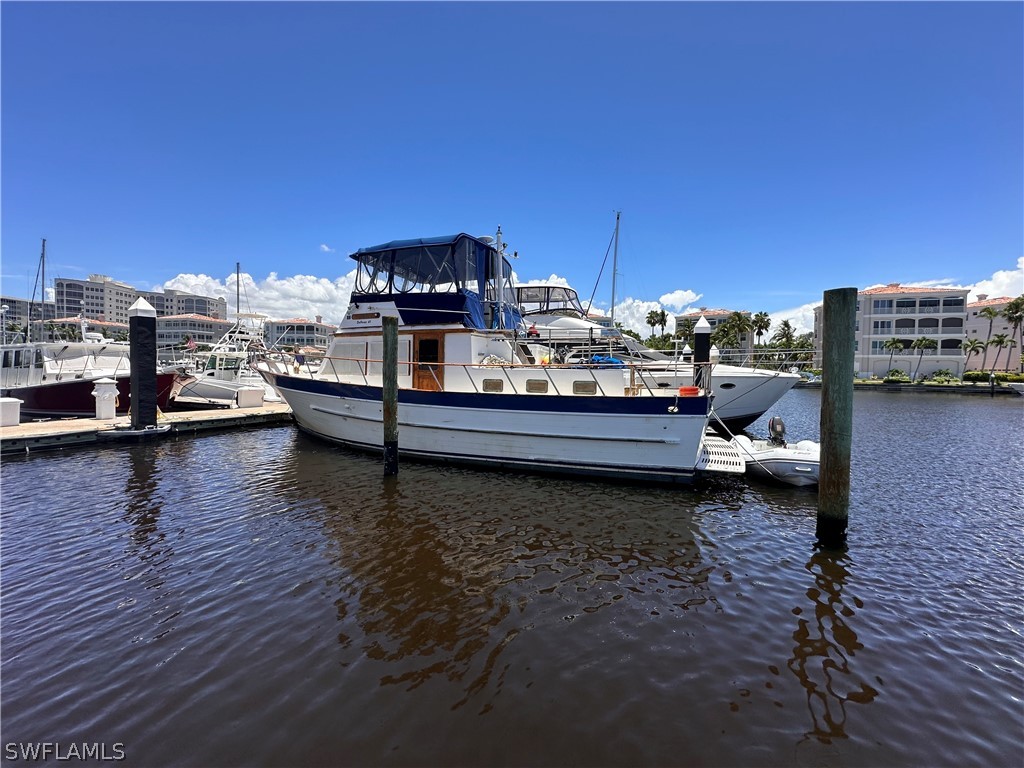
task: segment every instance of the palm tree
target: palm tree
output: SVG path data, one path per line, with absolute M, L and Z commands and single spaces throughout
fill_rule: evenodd
M 677 324 L 677 329 L 675 333 L 676 337 L 681 339 L 687 344 L 691 342 L 693 337 L 695 322 L 692 318 L 686 318 Z
M 1011 327 L 1020 338 L 1022 347 L 1024 347 L 1024 295 L 1021 295 L 1008 303 L 1003 309 L 1003 315 L 1009 322 Z M 1022 361 L 1021 372 L 1024 372 L 1024 361 Z
M 989 319 L 989 327 L 987 336 L 985 341 L 986 347 L 983 357 L 981 368 L 983 371 L 986 367 L 987 355 L 987 348 L 990 344 L 991 336 L 992 338 L 993 323 L 995 319 L 1001 316 L 1001 312 L 993 307 L 985 307 L 978 312 L 979 316 Z
M 772 343 L 776 344 L 780 349 L 791 349 L 795 340 L 795 330 L 789 320 L 783 320 L 780 324 L 778 329 L 771 339 Z
M 1013 359 L 1013 349 L 1017 347 L 1017 343 L 1014 339 L 1010 338 L 1008 341 L 1008 346 L 1010 351 L 1008 355 L 1006 368 L 1006 372 L 1009 373 L 1011 363 Z
M 936 340 L 925 336 L 920 337 L 911 344 L 911 348 L 919 350 L 919 359 L 914 374 L 913 378 L 916 382 L 918 372 L 922 361 L 925 350 L 935 349 L 939 346 Z
M 754 315 L 751 321 L 752 328 L 757 338 L 757 343 L 761 344 L 761 336 L 770 328 L 771 324 L 770 318 L 768 314 L 764 312 L 759 312 Z
M 731 349 L 737 347 L 738 343 L 730 325 L 727 321 L 717 325 L 711 335 L 711 343 L 719 348 L 719 350 Z
M 795 330 L 789 320 L 783 320 L 779 325 L 775 333 L 771 338 L 771 342 L 779 349 L 785 351 L 792 350 L 795 345 Z M 778 361 L 777 366 L 783 369 L 787 364 L 786 355 L 776 356 Z
M 647 313 L 646 320 L 646 324 L 651 327 L 651 336 L 654 337 L 654 328 L 658 325 L 659 319 L 659 315 L 657 310 L 653 310 Z
M 985 343 L 977 338 L 971 338 L 962 342 L 961 346 L 964 351 L 969 363 L 971 356 L 981 353 L 986 347 Z M 965 374 L 966 372 L 966 366 L 965 364 Z M 963 375 L 960 379 L 963 380 Z
M 1010 337 L 1006 334 L 995 334 L 987 343 L 987 347 L 997 347 L 1000 351 L 1010 345 L 1011 341 Z M 994 361 L 992 372 L 995 371 L 996 362 L 998 359 L 999 354 L 998 352 Z
M 665 333 L 665 328 L 667 324 L 668 317 L 667 313 L 663 310 L 658 310 L 657 312 L 658 320 L 657 325 L 661 328 L 662 332 L 663 337 Z
M 895 351 L 901 351 L 904 349 L 902 341 L 896 337 L 892 337 L 884 342 L 882 346 L 884 351 L 889 351 L 890 355 L 888 369 L 890 372 L 892 369 L 892 361 Z

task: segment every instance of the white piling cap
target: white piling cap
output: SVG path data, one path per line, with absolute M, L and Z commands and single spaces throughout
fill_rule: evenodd
M 711 328 L 710 324 L 702 314 L 697 322 L 694 326 L 694 333 L 711 333 Z
M 154 307 L 141 296 L 128 310 L 128 317 L 156 317 L 157 313 Z

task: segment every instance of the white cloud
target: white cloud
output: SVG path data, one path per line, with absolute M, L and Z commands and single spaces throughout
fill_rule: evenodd
M 625 328 L 637 332 L 641 337 L 645 338 L 651 334 L 651 327 L 645 322 L 649 312 L 663 309 L 661 303 L 656 301 L 644 301 L 629 297 L 615 306 L 615 322 L 620 323 Z M 673 312 L 668 312 L 668 322 L 665 328 L 665 332 L 670 334 L 675 332 L 675 318 Z M 661 332 L 660 326 L 656 326 L 656 334 Z
M 701 298 L 703 294 L 699 294 L 689 290 L 675 290 L 660 297 L 659 301 L 667 308 L 677 314 L 681 314 L 683 308 L 687 307 L 695 303 Z
M 1014 298 L 1024 294 L 1024 256 L 1017 259 L 1016 270 L 1001 270 L 994 273 L 991 278 L 980 281 L 969 287 L 971 291 L 968 297 L 969 302 L 977 301 L 978 294 L 986 294 L 989 298 L 1006 297 Z
M 517 286 L 544 285 L 555 285 L 571 287 L 567 279 L 553 274 L 548 279 L 533 279 L 525 281 L 521 281 L 516 273 L 513 272 L 513 278 Z
M 768 340 L 778 329 L 784 320 L 788 320 L 798 335 L 814 331 L 814 308 L 819 306 L 823 303 L 819 301 L 806 304 L 795 308 L 769 313 L 771 324 L 770 328 L 762 338 L 763 342 Z
M 325 244 L 321 244 L 319 247 L 320 251 L 326 253 L 334 253 L 335 249 L 331 248 Z
M 299 275 L 283 278 L 272 272 L 264 279 L 256 282 L 250 274 L 241 273 L 241 310 L 267 314 L 273 321 L 300 317 L 313 319 L 320 314 L 325 322 L 337 325 L 343 318 L 347 309 L 355 275 L 355 270 L 334 280 L 307 275 Z M 230 320 L 236 312 L 236 277 L 233 273 L 221 280 L 202 274 L 180 274 L 153 290 L 173 289 L 206 296 L 226 298 Z

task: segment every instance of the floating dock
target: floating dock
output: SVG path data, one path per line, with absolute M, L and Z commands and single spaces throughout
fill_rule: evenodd
M 159 414 L 156 427 L 150 430 L 130 432 L 131 416 L 121 416 L 111 420 L 100 420 L 93 418 L 73 418 L 30 421 L 11 426 L 0 427 L 0 451 L 4 456 L 83 445 L 128 443 L 174 435 L 191 435 L 204 431 L 292 423 L 291 409 L 285 403 L 264 403 L 261 407 L 187 411 L 171 411 Z

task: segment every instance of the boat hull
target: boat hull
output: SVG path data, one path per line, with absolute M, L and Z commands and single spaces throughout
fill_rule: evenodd
M 599 477 L 612 480 L 692 483 L 707 415 L 706 398 L 548 396 L 399 389 L 398 398 L 399 456 L 433 461 L 525 471 Z M 298 426 L 304 431 L 343 445 L 366 450 L 383 451 L 383 414 L 381 388 L 269 373 L 263 374 L 290 406 Z
M 820 461 L 820 446 L 810 441 L 802 441 L 791 446 L 770 444 L 764 441 L 753 441 L 744 435 L 738 435 L 732 441 L 746 463 L 746 472 L 762 479 L 800 487 L 818 486 Z
M 713 366 L 711 374 L 713 415 L 709 426 L 724 436 L 741 431 L 761 417 L 799 381 L 799 376 L 788 373 L 725 365 Z M 658 382 L 658 386 L 669 388 L 681 386 L 692 382 L 693 369 L 688 363 L 677 370 L 643 374 Z
M 96 380 L 83 378 L 50 382 L 44 384 L 4 389 L 2 396 L 16 398 L 22 401 L 20 412 L 22 418 L 94 417 L 96 413 L 96 400 L 93 396 Z M 176 373 L 157 373 L 157 407 L 165 411 L 170 401 L 176 396 L 181 384 L 180 376 Z M 128 414 L 130 409 L 130 376 L 116 376 L 117 394 L 115 412 L 119 415 Z
M 766 480 L 771 480 L 798 487 L 818 486 L 818 475 L 819 465 L 817 461 L 806 461 L 791 459 L 765 459 L 758 462 L 748 462 L 747 471 Z

